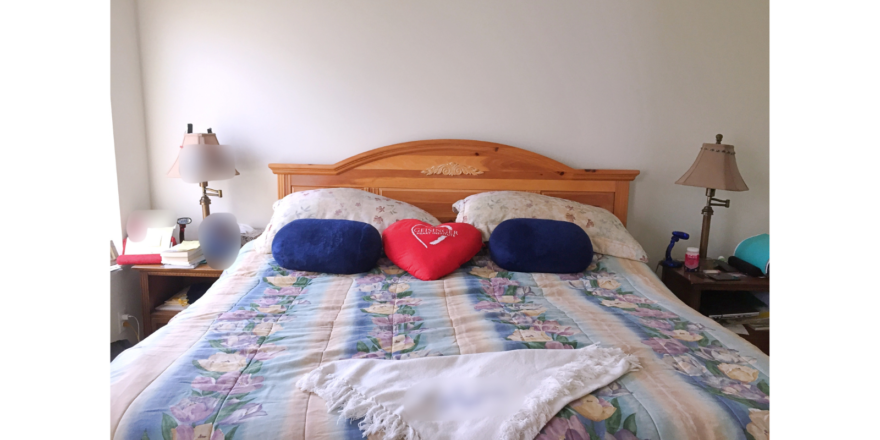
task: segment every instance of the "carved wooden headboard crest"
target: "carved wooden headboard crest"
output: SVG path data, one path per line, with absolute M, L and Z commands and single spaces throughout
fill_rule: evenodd
M 278 177 L 278 197 L 282 198 L 291 193 L 318 188 L 345 187 L 357 188 L 414 205 L 426 210 L 443 222 L 453 222 L 456 216 L 451 207 L 455 201 L 480 192 L 506 190 L 531 192 L 567 199 L 608 209 L 626 225 L 630 182 L 640 173 L 636 170 L 613 170 L 575 169 L 541 155 L 522 149 L 506 145 L 482 141 L 441 139 L 409 142 L 379 148 L 359 154 L 332 165 L 270 164 L 270 168 Z

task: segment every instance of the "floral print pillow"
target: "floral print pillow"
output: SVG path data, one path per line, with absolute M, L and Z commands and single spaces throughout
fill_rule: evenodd
M 476 194 L 455 202 L 452 207 L 458 214 L 455 222 L 469 223 L 481 231 L 484 241 L 488 241 L 492 232 L 497 225 L 506 220 L 516 218 L 531 218 L 567 221 L 580 225 L 592 240 L 594 252 L 648 263 L 647 256 L 641 245 L 630 234 L 616 216 L 605 209 L 568 200 L 526 192 L 508 191 L 496 191 Z
M 273 204 L 274 213 L 264 232 L 255 245 L 256 250 L 263 253 L 271 253 L 271 246 L 278 229 L 297 219 L 343 219 L 363 222 L 371 224 L 381 233 L 387 227 L 401 219 L 417 219 L 433 225 L 440 224 L 439 220 L 423 210 L 406 203 L 353 188 L 330 188 L 304 191 L 291 194 Z

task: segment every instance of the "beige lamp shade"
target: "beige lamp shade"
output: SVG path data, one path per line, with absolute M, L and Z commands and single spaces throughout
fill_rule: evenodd
M 218 159 L 224 157 L 230 148 L 226 146 L 220 146 L 215 133 L 186 133 L 178 154 L 178 156 L 166 175 L 171 178 L 181 178 L 180 169 L 180 161 L 184 148 L 191 146 L 198 148 L 206 148 L 212 151 L 205 151 L 206 155 L 203 155 L 205 159 Z M 227 179 L 240 174 L 238 171 L 233 168 L 234 174 L 222 179 L 213 179 L 199 180 L 194 182 L 199 182 L 213 180 L 220 180 Z M 200 176 L 193 176 L 192 173 L 187 173 L 189 177 L 194 178 Z M 217 163 L 212 160 L 211 163 Z M 212 146 L 222 147 L 217 148 Z
M 676 184 L 728 191 L 744 191 L 749 190 L 738 170 L 733 145 L 704 143 L 694 163 L 681 178 L 677 180 Z

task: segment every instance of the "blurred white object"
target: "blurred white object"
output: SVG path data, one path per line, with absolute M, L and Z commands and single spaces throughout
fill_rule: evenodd
M 176 226 L 176 219 L 173 213 L 168 210 L 136 210 L 131 213 L 126 222 L 126 233 L 129 241 L 139 242 L 144 240 L 148 228 L 157 228 L 172 227 Z
M 239 228 L 241 234 L 246 234 L 250 233 L 254 231 L 254 228 L 249 225 L 245 224 L 238 224 Z
M 179 148 L 182 150 L 184 146 L 195 145 L 219 145 L 219 142 L 215 133 L 213 133 L 209 127 L 208 133 L 193 133 L 193 129 L 192 124 L 188 124 L 187 131 Z M 180 171 L 180 155 L 183 151 L 179 151 L 177 158 L 167 173 L 166 176 L 170 178 L 181 178 Z M 239 173 L 236 169 L 234 175 L 239 175 Z
M 189 183 L 196 183 L 229 179 L 235 176 L 234 158 L 231 147 L 223 145 L 194 144 L 196 145 L 184 145 L 180 152 L 179 163 L 180 176 L 183 181 Z
M 171 240 L 175 227 L 171 227 L 153 228 L 147 228 L 146 233 L 143 239 L 139 241 L 134 241 L 130 238 L 126 241 L 125 250 L 125 255 L 135 255 L 156 254 L 168 249 L 171 247 Z
M 240 235 L 234 215 L 230 213 L 216 213 L 208 216 L 199 226 L 199 243 L 207 263 L 211 268 L 223 270 L 232 265 L 240 247 Z

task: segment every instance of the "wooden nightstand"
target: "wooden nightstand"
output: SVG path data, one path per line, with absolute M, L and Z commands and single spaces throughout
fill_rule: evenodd
M 702 297 L 704 295 L 723 295 L 727 292 L 737 291 L 754 292 L 770 292 L 769 276 L 758 278 L 743 275 L 739 281 L 716 281 L 709 278 L 698 277 L 697 272 L 686 272 L 683 267 L 674 269 L 663 267 L 662 274 L 662 281 L 676 296 L 693 309 L 699 311 Z M 769 355 L 769 331 L 756 331 L 747 326 L 750 335 L 739 335 L 748 340 Z M 713 267 L 710 261 L 701 261 L 701 270 Z
M 222 270 L 213 269 L 203 264 L 193 269 L 172 269 L 164 268 L 160 265 L 135 265 L 131 268 L 140 272 L 142 295 L 142 315 L 144 331 L 144 338 L 167 323 L 179 311 L 158 311 L 154 309 L 185 287 L 198 283 L 209 282 L 214 282 L 221 276 Z

